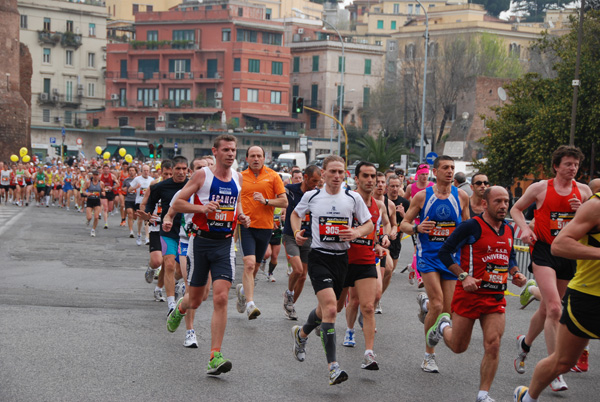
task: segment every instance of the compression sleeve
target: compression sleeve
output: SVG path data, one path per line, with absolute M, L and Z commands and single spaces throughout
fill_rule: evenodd
M 470 219 L 461 223 L 448 238 L 444 243 L 438 253 L 438 257 L 447 268 L 448 268 L 455 263 L 460 264 L 460 262 L 454 260 L 453 255 L 465 245 L 475 243 L 481 236 L 482 231 L 478 222 L 474 219 Z

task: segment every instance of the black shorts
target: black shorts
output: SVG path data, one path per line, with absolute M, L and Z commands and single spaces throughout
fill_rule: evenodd
M 380 268 L 385 269 L 386 267 L 387 255 L 380 258 Z
M 137 211 L 139 208 L 139 204 L 137 204 L 133 201 L 125 201 L 125 203 L 124 204 L 126 209 L 132 209 L 135 211 Z
M 9 187 L 8 185 L 9 189 L 15 190 L 16 189 L 16 185 L 9 185 Z
M 88 198 L 86 202 L 86 207 L 91 208 L 99 207 L 101 205 L 100 200 L 101 199 L 95 198 Z
M 272 229 L 247 228 L 241 225 L 240 230 L 240 237 L 242 246 L 243 256 L 255 255 L 257 261 L 261 261 L 264 256 L 271 238 Z
M 55 190 L 62 190 L 62 185 L 56 185 Z
M 9 189 L 9 185 L 0 185 L 0 189 L 8 191 Z
M 156 231 L 158 232 L 149 232 L 149 252 L 151 253 L 155 251 L 158 251 L 162 253 L 162 249 L 160 236 L 160 232 Z
M 344 288 L 349 287 L 354 287 L 356 281 L 363 279 L 370 278 L 377 278 L 377 272 L 375 264 L 348 264 L 348 268 L 344 284 Z
M 273 231 L 272 234 L 270 241 L 269 239 L 269 244 L 272 245 L 281 245 L 282 241 L 282 234 L 281 230 L 277 231 Z
M 563 307 L 562 315 L 560 319 L 560 323 L 566 325 L 569 331 L 574 335 L 581 338 L 590 339 L 596 339 L 600 338 L 600 297 L 595 296 L 588 294 L 569 288 L 567 288 L 565 295 L 562 301 Z
M 544 242 L 538 240 L 535 244 L 531 253 L 531 261 L 540 266 L 546 266 L 555 270 L 557 279 L 566 280 L 571 280 L 575 274 L 576 266 L 576 261 L 569 259 L 555 256 L 551 254 L 551 246 Z M 531 273 L 534 273 L 531 263 L 528 268 Z
M 334 251 L 311 249 L 308 258 L 308 275 L 311 281 L 315 294 L 324 289 L 331 288 L 335 291 L 336 299 L 339 299 L 345 283 L 345 279 L 348 268 L 348 256 L 346 251 Z
M 232 283 L 235 276 L 235 255 L 234 242 L 232 238 L 222 239 L 217 240 L 204 238 L 197 236 L 193 236 L 190 240 L 188 251 L 190 269 L 188 279 L 190 286 L 199 287 L 207 284 L 208 275 L 210 271 L 212 281 L 221 279 Z
M 399 232 L 395 240 L 390 240 L 390 245 L 388 251 L 388 255 L 390 255 L 393 260 L 397 260 L 399 257 L 401 250 L 401 242 L 402 234 L 403 233 Z
M 36 187 L 36 188 L 38 192 L 39 193 L 43 192 L 46 193 L 47 189 L 47 187 L 45 186 L 43 187 Z
M 107 191 L 106 193 L 105 191 L 105 196 L 101 196 L 102 199 L 107 199 L 109 201 L 114 201 L 115 197 L 115 193 L 111 191 Z

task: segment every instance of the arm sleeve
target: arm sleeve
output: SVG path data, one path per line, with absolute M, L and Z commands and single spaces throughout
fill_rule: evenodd
M 509 261 L 509 269 L 516 266 L 518 267 L 518 266 L 515 249 L 514 248 L 514 227 L 511 227 L 513 226 L 507 224 L 507 225 L 510 229 L 512 233 L 513 242 L 513 246 L 511 247 L 511 251 Z
M 154 211 L 155 207 L 159 200 L 160 199 L 157 188 L 159 184 L 159 183 L 156 184 L 150 187 L 150 193 L 148 199 L 148 201 L 145 207 L 145 212 L 147 213 L 151 213 Z
M 460 224 L 448 238 L 444 243 L 438 253 L 438 257 L 448 269 L 452 264 L 457 263 L 452 256 L 466 244 L 472 244 L 480 238 L 481 234 L 481 228 L 477 221 L 473 219 L 470 219 Z

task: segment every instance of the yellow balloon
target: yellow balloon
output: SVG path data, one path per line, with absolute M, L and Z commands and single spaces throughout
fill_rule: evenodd
M 18 162 L 19 158 L 17 155 L 13 154 L 12 156 L 11 154 L 10 160 L 13 162 Z
M 95 149 L 96 152 L 99 156 L 102 152 L 102 148 L 99 146 L 98 145 Z
M 20 156 L 23 157 L 23 156 L 27 155 L 28 151 L 27 148 L 23 147 L 20 150 Z
M 129 163 L 131 163 L 133 160 L 132 156 L 128 154 L 126 155 L 125 156 L 125 161 Z
M 111 154 L 108 152 L 104 152 L 103 157 L 104 160 L 108 160 L 110 158 Z
M 155 167 L 156 170 L 160 170 L 161 168 L 161 163 L 157 163 Z
M 30 162 L 31 159 L 29 155 L 25 155 L 22 157 L 22 161 L 26 163 Z
M 120 148 L 119 150 L 119 154 L 122 158 L 123 157 L 126 155 L 126 149 L 124 148 Z

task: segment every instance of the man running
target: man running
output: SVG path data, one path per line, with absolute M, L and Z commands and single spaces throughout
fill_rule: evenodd
M 469 219 L 468 200 L 467 194 L 452 185 L 455 166 L 452 158 L 443 154 L 434 160 L 433 172 L 437 180 L 436 184 L 417 193 L 412 199 L 410 206 L 401 224 L 401 229 L 404 233 L 417 234 L 417 266 L 425 285 L 426 295 L 421 293 L 419 298 L 420 316 L 424 318 L 424 327 L 425 333 L 434 323 L 437 317 L 444 312 L 449 314 L 457 277 L 454 273 L 447 269 L 437 256 L 439 250 L 449 236 L 462 221 Z M 421 367 L 423 371 L 431 373 L 438 373 L 439 369 L 435 360 L 434 348 L 426 344 L 425 356 Z M 413 222 L 418 218 L 420 223 Z
M 87 225 L 89 225 L 93 217 L 93 221 L 92 228 L 90 234 L 91 238 L 96 236 L 95 231 L 98 223 L 101 206 L 101 197 L 105 192 L 104 183 L 99 179 L 100 175 L 98 171 L 94 170 L 92 173 L 92 179 L 86 182 L 82 188 L 82 193 L 87 197 L 86 206 L 86 211 Z
M 247 227 L 250 223 L 249 217 L 243 214 L 241 201 L 242 175 L 231 168 L 235 160 L 237 144 L 236 138 L 229 134 L 216 137 L 212 151 L 217 163 L 212 167 L 204 167 L 195 173 L 174 202 L 173 208 L 179 213 L 194 213 L 193 222 L 193 230 L 196 234 L 191 251 L 193 257 L 191 263 L 189 279 L 190 286 L 184 297 L 179 300 L 175 309 L 168 317 L 167 329 L 174 333 L 188 309 L 197 309 L 202 303 L 210 272 L 213 288 L 213 312 L 211 324 L 211 355 L 206 374 L 217 375 L 230 371 L 233 363 L 223 357 L 221 351 L 227 320 L 228 293 L 235 276 L 235 257 L 233 235 L 237 220 Z M 187 201 L 194 195 L 194 205 Z
M 286 253 L 292 269 L 288 279 L 288 286 L 283 296 L 283 307 L 284 313 L 289 320 L 297 320 L 298 317 L 295 308 L 295 304 L 299 297 L 303 289 L 306 280 L 308 269 L 308 256 L 310 249 L 311 242 L 310 221 L 310 215 L 305 215 L 302 220 L 301 226 L 303 237 L 307 238 L 306 242 L 300 246 L 296 243 L 291 226 L 291 214 L 302 198 L 305 193 L 314 189 L 321 179 L 321 169 L 314 165 L 310 165 L 305 169 L 302 182 L 294 184 L 289 184 L 285 186 L 288 203 L 285 216 L 285 224 L 283 230 L 283 241 Z
M 104 229 L 108 229 L 108 216 L 109 212 L 112 212 L 114 205 L 115 194 L 113 190 L 117 183 L 116 177 L 111 173 L 109 164 L 107 163 L 102 166 L 102 174 L 100 177 L 100 179 L 103 183 L 105 191 L 105 195 L 101 197 L 101 201 L 104 223 L 105 221 Z
M 575 212 L 591 195 L 589 187 L 574 180 L 584 156 L 578 148 L 562 145 L 552 154 L 552 168 L 556 175 L 553 179 L 540 181 L 529 186 L 521 198 L 516 202 L 511 211 L 512 217 L 521 230 L 521 240 L 531 248 L 531 268 L 542 296 L 539 307 L 530 320 L 530 325 L 526 335 L 519 335 L 517 339 L 518 355 L 514 362 L 516 371 L 522 375 L 525 371 L 525 360 L 533 342 L 543 329 L 549 356 L 555 351 L 556 335 L 561 314 L 561 300 L 565 293 L 568 283 L 575 273 L 576 261 L 551 255 L 550 246 L 560 231 L 573 219 Z M 534 231 L 532 231 L 525 219 L 523 213 L 532 203 L 536 203 Z M 569 388 L 560 374 L 551 385 L 552 391 L 563 391 Z
M 406 209 L 407 211 L 410 205 L 409 201 L 400 195 L 401 185 L 401 181 L 394 173 L 387 178 L 387 193 L 384 197 L 384 203 L 391 201 L 394 205 L 394 209 L 396 213 L 395 222 L 401 222 L 404 217 Z M 391 281 L 392 275 L 396 268 L 401 250 L 402 233 L 399 225 L 396 226 L 397 232 L 395 237 L 390 240 L 389 252 L 388 253 L 391 258 L 391 264 L 384 272 L 382 293 L 386 291 Z
M 442 338 L 448 347 L 455 353 L 464 353 L 469 345 L 475 321 L 479 320 L 483 333 L 484 356 L 481 363 L 479 391 L 476 402 L 494 402 L 488 394 L 498 366 L 501 337 L 504 333 L 506 301 L 503 294 L 507 287 L 508 275 L 512 276 L 512 284 L 521 287 L 527 282 L 526 277 L 520 273 L 516 263 L 516 255 L 513 248 L 514 242 L 514 229 L 504 220 L 509 206 L 509 199 L 507 191 L 498 185 L 485 190 L 483 201 L 484 210 L 483 214 L 463 222 L 448 238 L 439 251 L 438 256 L 448 270 L 455 274 L 459 279 L 452 300 L 452 322 L 448 313 L 442 313 L 427 333 L 427 344 L 434 347 Z M 461 250 L 460 263 L 455 262 L 452 255 Z
M 490 185 L 487 175 L 477 172 L 472 177 L 472 182 L 471 186 L 472 190 L 472 194 L 469 201 L 469 208 L 470 216 L 473 217 L 477 215 L 481 215 L 485 209 L 483 199 L 483 195 Z
M 294 342 L 294 354 L 296 359 L 301 362 L 305 360 L 305 347 L 308 335 L 319 325 L 321 325 L 321 338 L 329 368 L 329 385 L 335 385 L 347 380 L 348 376 L 346 372 L 340 369 L 336 356 L 335 320 L 337 313 L 337 301 L 340 297 L 348 268 L 348 250 L 350 241 L 368 235 L 374 228 L 370 213 L 361 196 L 355 192 L 343 189 L 342 184 L 346 174 L 344 160 L 338 156 L 328 156 L 323 163 L 323 178 L 325 182 L 324 188 L 306 192 L 292 213 L 291 224 L 296 241 L 300 247 L 307 241 L 302 228 L 302 218 L 311 213 L 311 225 L 312 241 L 308 261 L 308 271 L 318 302 L 318 307 L 311 311 L 306 322 L 302 327 L 296 325 L 291 329 Z M 360 226 L 352 227 L 353 218 L 357 220 Z
M 590 339 L 600 339 L 600 192 L 595 195 L 578 209 L 573 220 L 557 235 L 551 247 L 552 254 L 558 258 L 577 259 L 577 267 L 574 277 L 569 283 L 563 300 L 564 306 L 556 334 L 556 343 L 554 351 L 550 356 L 540 361 L 536 366 L 529 387 L 516 387 L 514 394 L 514 402 L 536 402 L 541 392 L 559 376 L 569 371 L 577 361 Z
M 254 303 L 254 281 L 262 259 L 267 249 L 273 229 L 273 214 L 274 208 L 286 208 L 288 204 L 282 180 L 276 172 L 264 165 L 265 159 L 264 150 L 259 146 L 251 146 L 246 153 L 246 160 L 249 168 L 242 172 L 244 184 L 241 194 L 242 205 L 251 221 L 250 227 L 240 227 L 240 236 L 242 245 L 244 268 L 243 283 L 236 286 L 238 313 L 246 312 L 249 320 L 256 319 L 261 313 Z
M 144 164 L 141 169 L 141 175 L 136 177 L 131 183 L 127 191 L 136 195 L 135 200 L 135 206 L 137 207 L 136 211 L 139 207 L 144 198 L 144 194 L 150 186 L 154 179 L 149 176 L 150 172 L 150 168 L 148 165 Z M 141 246 L 142 242 L 142 226 L 146 227 L 145 228 L 145 238 L 148 239 L 149 238 L 148 227 L 144 220 L 138 219 L 137 232 L 137 237 L 136 242 L 137 246 Z

